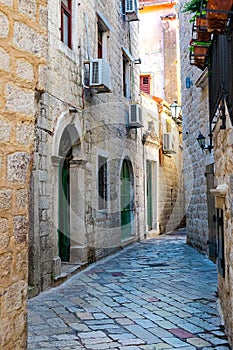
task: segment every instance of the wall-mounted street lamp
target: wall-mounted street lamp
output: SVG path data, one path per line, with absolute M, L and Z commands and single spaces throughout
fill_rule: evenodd
M 202 132 L 200 132 L 197 138 L 197 140 L 199 144 L 199 145 L 202 150 L 206 149 L 210 150 L 208 151 L 211 152 L 211 149 L 214 147 L 210 144 L 211 145 L 206 145 L 205 142 L 205 137 L 200 133 Z
M 181 110 L 181 106 L 177 104 L 177 101 L 174 101 L 174 103 L 170 105 L 170 109 L 173 119 L 175 119 L 175 120 L 179 117 Z

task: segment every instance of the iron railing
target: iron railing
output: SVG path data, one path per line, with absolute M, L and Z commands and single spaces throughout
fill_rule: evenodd
M 225 128 L 225 107 L 226 105 L 230 116 L 231 122 L 233 125 L 233 104 L 232 106 L 233 98 L 233 25 L 231 24 L 227 33 L 223 35 L 215 35 L 213 41 L 210 51 L 209 70 L 209 98 L 210 120 L 211 125 L 217 117 L 215 116 L 222 118 L 222 124 L 221 128 Z

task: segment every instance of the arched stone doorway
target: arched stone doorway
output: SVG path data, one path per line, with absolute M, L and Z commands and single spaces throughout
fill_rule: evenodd
M 69 124 L 65 126 L 58 139 L 58 147 L 57 156 L 53 156 L 53 164 L 55 169 L 54 194 L 54 207 L 56 232 L 55 249 L 56 253 L 62 262 L 81 263 L 85 263 L 87 259 L 87 241 L 84 218 L 85 214 L 85 162 L 82 153 L 81 140 L 74 124 Z
M 129 159 L 124 159 L 122 164 L 120 178 L 120 189 L 121 197 L 120 195 L 121 207 L 121 239 L 122 241 L 126 240 L 130 238 L 132 234 L 132 223 L 134 219 L 134 179 L 132 165 Z
M 68 127 L 66 127 L 62 134 L 61 141 L 59 147 L 59 155 L 61 158 L 58 169 L 58 250 L 61 261 L 66 262 L 70 261 L 70 162 L 72 158 L 72 143 Z

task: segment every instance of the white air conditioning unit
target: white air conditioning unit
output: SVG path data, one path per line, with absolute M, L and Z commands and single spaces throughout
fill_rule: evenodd
M 138 0 L 126 0 L 125 5 L 125 13 L 128 21 L 135 21 L 139 20 L 138 15 Z
M 172 154 L 176 153 L 175 150 L 175 144 L 174 135 L 170 133 L 164 133 L 163 136 L 163 152 L 168 154 Z
M 94 89 L 99 93 L 106 93 L 111 92 L 111 69 L 108 63 L 106 62 L 102 59 L 92 59 L 90 62 L 90 82 L 89 86 Z
M 129 127 L 132 128 L 139 128 L 143 127 L 142 122 L 142 113 L 141 106 L 137 103 L 133 103 L 129 105 Z

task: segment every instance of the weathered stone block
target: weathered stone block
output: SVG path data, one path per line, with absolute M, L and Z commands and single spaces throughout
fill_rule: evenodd
M 0 255 L 0 264 L 1 268 L 0 273 L 1 283 L 6 282 L 6 278 L 7 280 L 8 278 L 9 280 L 12 267 L 12 253 L 5 253 Z
M 31 157 L 28 153 L 22 152 L 17 152 L 13 154 L 8 156 L 7 161 L 7 177 L 8 181 L 13 182 L 25 182 L 26 180 L 28 170 L 31 158 Z
M 36 14 L 36 5 L 37 5 L 35 0 L 19 0 L 19 5 L 18 3 L 19 8 L 19 12 L 20 12 L 25 15 L 34 20 L 35 20 Z
M 13 7 L 13 4 L 14 0 L 0 0 L 0 3 L 10 7 Z
M 34 91 L 22 89 L 10 83 L 6 85 L 5 97 L 6 99 L 6 110 L 13 112 L 21 113 L 27 115 L 34 115 L 35 111 L 34 102 Z
M 13 44 L 18 48 L 24 51 L 26 51 L 39 57 L 47 55 L 46 54 L 46 41 L 43 36 L 38 33 L 33 29 L 23 23 L 17 22 L 15 22 L 14 27 L 14 35 Z
M 9 22 L 8 18 L 5 14 L 1 12 L 0 15 L 0 38 L 6 38 L 8 36 L 9 30 Z
M 27 124 L 24 123 L 17 125 L 16 130 L 16 141 L 20 143 L 25 145 L 29 145 L 33 142 L 34 136 L 34 125 L 30 124 Z
M 48 172 L 44 170 L 39 170 L 39 181 L 44 182 L 48 181 Z
M 19 310 L 21 308 L 27 294 L 27 286 L 25 282 L 24 281 L 20 281 L 11 285 L 7 290 L 3 298 L 3 303 L 6 313 L 10 313 L 15 310 Z
M 4 317 L 1 317 L 0 320 L 0 336 L 1 344 L 0 342 L 1 349 L 5 349 L 7 345 L 13 337 L 14 331 L 13 323 L 11 318 L 4 315 Z
M 17 334 L 22 335 L 20 334 L 24 333 L 26 326 L 27 317 L 26 313 L 20 313 L 22 314 L 17 315 L 14 322 L 14 330 Z
M 21 216 L 17 216 L 13 218 L 14 230 L 14 236 L 16 240 L 17 243 L 22 243 L 26 242 L 27 238 L 28 230 L 28 222 L 26 218 L 27 217 Z
M 32 82 L 34 79 L 34 72 L 33 67 L 30 63 L 23 59 L 19 59 L 21 60 L 17 60 L 16 65 L 16 73 L 18 77 L 19 78 L 29 82 Z
M 54 278 L 55 276 L 59 276 L 61 273 L 61 258 L 58 256 L 57 256 L 53 258 L 53 274 Z
M 47 73 L 47 67 L 44 65 L 40 65 L 38 69 L 38 75 L 37 90 L 40 91 L 45 91 L 46 89 Z
M 0 189 L 0 209 L 7 209 L 11 208 L 12 202 L 12 190 L 4 188 L 2 189 Z
M 48 12 L 46 7 L 42 6 L 40 6 L 39 11 L 39 15 L 40 25 L 45 28 L 47 28 L 48 22 Z
M 10 138 L 11 131 L 11 127 L 10 122 L 9 124 L 6 120 L 2 119 L 0 121 L 0 142 L 5 142 L 9 140 Z
M 28 191 L 23 189 L 22 190 L 18 190 L 16 193 L 16 206 L 19 208 L 27 208 L 28 206 Z
M 0 48 L 0 70 L 6 71 L 9 72 L 10 68 L 10 57 L 9 55 L 4 49 Z
M 15 266 L 15 271 L 18 275 L 19 276 L 26 277 L 27 275 L 27 251 L 28 250 L 24 249 L 17 253 L 16 257 Z
M 8 220 L 3 218 L 0 218 L 0 231 L 1 239 L 0 252 L 4 252 L 9 243 L 10 239 L 9 234 L 9 229 Z

